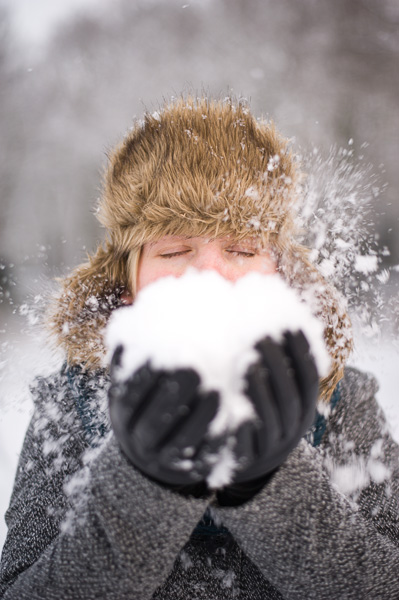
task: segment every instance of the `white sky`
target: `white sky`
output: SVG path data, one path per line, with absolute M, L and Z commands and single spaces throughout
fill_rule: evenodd
M 101 10 L 102 6 L 109 0 L 1 0 L 2 4 L 8 7 L 10 11 L 11 25 L 13 31 L 18 41 L 22 42 L 26 45 L 40 45 L 46 41 L 52 33 L 55 26 L 70 16 L 75 12 L 84 11 Z

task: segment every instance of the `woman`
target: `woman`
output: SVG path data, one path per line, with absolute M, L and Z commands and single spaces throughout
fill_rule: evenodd
M 342 301 L 307 258 L 307 251 L 296 242 L 296 212 L 300 198 L 300 172 L 285 142 L 270 124 L 255 121 L 246 107 L 230 101 L 186 100 L 176 101 L 138 124 L 111 155 L 98 217 L 109 233 L 106 243 L 67 279 L 51 314 L 53 329 L 68 358 L 61 372 L 45 380 L 39 378 L 33 391 L 36 409 L 24 443 L 7 518 L 9 532 L 2 556 L 1 597 L 5 599 L 170 599 L 339 599 L 398 598 L 399 451 L 389 434 L 374 397 L 377 387 L 370 377 L 344 367 L 351 346 L 350 327 Z M 246 392 L 258 415 L 258 422 L 238 430 L 235 451 L 242 466 L 229 485 L 212 492 L 206 485 L 207 465 L 201 458 L 204 448 L 219 441 L 206 439 L 207 427 L 217 408 L 217 396 L 199 391 L 199 376 L 191 369 L 163 373 L 144 367 L 121 387 L 114 377 L 123 347 L 115 353 L 110 376 L 104 362 L 103 330 L 113 309 L 133 301 L 138 290 L 165 274 L 182 275 L 188 266 L 214 270 L 232 281 L 252 270 L 267 274 L 275 270 L 312 302 L 312 310 L 322 320 L 331 361 L 330 374 L 319 382 L 304 335 L 288 333 L 281 344 L 262 339 L 258 347 L 260 359 L 246 375 Z M 194 474 L 175 470 L 171 455 L 183 452 L 190 437 L 199 460 Z M 341 493 L 339 476 L 348 468 L 362 477 L 360 485 Z M 175 417 L 183 403 L 186 407 L 181 437 Z M 155 451 L 151 441 L 160 426 L 165 428 Z M 161 416 L 165 405 L 173 416 L 169 428 Z M 112 426 L 107 416 L 108 397 Z

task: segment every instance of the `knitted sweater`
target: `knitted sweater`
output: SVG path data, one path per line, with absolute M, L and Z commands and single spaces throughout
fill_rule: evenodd
M 1 560 L 0 597 L 6 600 L 121 600 L 126 599 L 149 600 L 261 600 L 269 599 L 303 600 L 370 599 L 392 600 L 399 597 L 399 449 L 390 436 L 383 417 L 374 398 L 376 382 L 370 377 L 348 368 L 329 416 L 319 418 L 312 444 L 304 438 L 262 490 L 246 504 L 236 507 L 219 507 L 214 499 L 190 498 L 168 490 L 147 479 L 126 460 L 109 429 L 106 410 L 107 379 L 100 373 L 90 378 L 65 370 L 53 377 L 39 380 L 34 391 L 36 408 L 22 450 L 12 497 L 6 518 L 9 529 Z

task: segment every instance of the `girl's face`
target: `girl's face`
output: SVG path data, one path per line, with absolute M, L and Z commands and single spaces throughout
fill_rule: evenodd
M 179 236 L 165 236 L 160 240 L 152 243 L 148 243 L 143 246 L 138 267 L 137 291 L 160 278 L 171 275 L 179 278 L 190 267 L 200 270 L 214 270 L 227 280 L 235 281 L 246 274 L 253 271 L 265 274 L 271 274 L 276 272 L 276 265 L 270 253 L 257 247 L 256 240 L 250 238 L 240 241 L 235 241 L 230 238 L 210 239 L 199 237 L 188 238 Z

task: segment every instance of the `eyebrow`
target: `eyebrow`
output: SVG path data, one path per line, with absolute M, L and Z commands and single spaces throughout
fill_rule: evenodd
M 171 243 L 191 239 L 189 236 L 174 236 L 166 240 L 165 239 L 161 239 L 146 243 L 148 244 L 146 245 L 150 248 L 158 244 L 165 243 Z
M 170 243 L 172 244 L 186 241 L 197 238 L 201 238 L 207 242 L 211 242 L 217 240 L 225 241 L 227 244 L 232 245 L 240 244 L 244 246 L 249 247 L 254 249 L 259 248 L 257 241 L 250 238 L 245 239 L 223 238 L 206 238 L 202 236 L 170 236 L 167 240 L 163 239 L 155 240 L 151 242 L 147 242 L 145 245 L 148 249 L 152 249 L 154 246 L 165 243 L 166 244 Z

